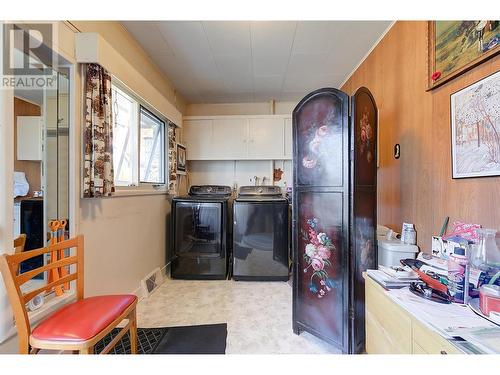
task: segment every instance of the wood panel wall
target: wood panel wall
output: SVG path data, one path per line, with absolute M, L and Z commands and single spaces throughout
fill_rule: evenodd
M 29 189 L 28 196 L 32 196 L 34 190 L 41 190 L 41 162 L 37 161 L 17 160 L 17 116 L 41 116 L 41 108 L 37 105 L 16 97 L 14 99 L 14 170 L 17 171 L 25 172 L 29 185 Z
M 395 24 L 366 59 L 341 88 L 350 95 L 360 86 L 367 86 L 375 97 L 379 110 L 379 150 L 380 166 L 378 174 L 378 222 L 400 231 L 402 221 L 415 223 L 418 244 L 422 250 L 430 252 L 431 235 L 438 233 L 445 216 L 450 216 L 450 225 L 455 220 L 462 220 L 481 224 L 485 227 L 500 229 L 500 177 L 475 178 L 452 180 L 451 158 L 450 95 L 455 92 L 495 72 L 500 70 L 500 55 L 490 60 L 434 90 L 426 93 L 427 71 L 427 23 L 423 21 L 402 21 Z M 397 160 L 393 158 L 393 148 L 396 143 L 401 144 L 401 157 Z

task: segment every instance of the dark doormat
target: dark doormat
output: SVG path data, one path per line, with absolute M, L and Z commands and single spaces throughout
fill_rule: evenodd
M 225 354 L 227 333 L 227 323 L 217 324 L 173 327 L 155 328 L 138 328 L 138 354 Z M 108 354 L 130 354 L 130 342 L 129 333 L 127 333 Z M 99 353 L 120 331 L 120 329 L 113 329 L 110 333 L 97 343 L 94 348 L 94 352 Z

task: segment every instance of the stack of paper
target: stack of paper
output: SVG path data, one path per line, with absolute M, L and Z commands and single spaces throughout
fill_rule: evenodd
M 381 265 L 379 265 L 378 269 L 382 271 L 388 275 L 399 280 L 405 280 L 410 279 L 413 281 L 418 280 L 418 274 L 408 267 L 388 267 Z
M 396 278 L 391 276 L 380 270 L 367 270 L 367 275 L 377 282 L 383 287 L 387 289 L 400 288 L 404 287 L 409 286 L 411 282 L 419 282 L 419 277 L 413 278 Z

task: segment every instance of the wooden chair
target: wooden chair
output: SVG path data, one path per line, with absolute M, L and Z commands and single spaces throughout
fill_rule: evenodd
M 27 238 L 26 234 L 21 234 L 15 239 L 14 240 L 14 248 L 15 254 L 18 254 L 23 252 L 25 247 L 26 239 Z M 19 265 L 17 270 L 17 274 L 19 274 L 20 270 L 20 265 Z
M 83 354 L 94 354 L 94 345 L 125 319 L 129 321 L 118 334 L 99 354 L 107 354 L 126 333 L 130 331 L 131 350 L 132 354 L 137 354 L 137 328 L 136 311 L 137 297 L 133 295 L 113 295 L 84 298 L 84 239 L 82 235 L 47 247 L 11 255 L 4 254 L 0 256 L 0 269 L 6 286 L 7 294 L 13 310 L 19 338 L 19 353 L 26 354 L 31 353 L 35 354 L 41 349 L 66 350 Z M 26 304 L 33 298 L 41 293 L 48 292 L 58 285 L 76 280 L 76 302 L 66 305 L 46 318 L 32 330 L 29 322 Z M 67 267 L 76 263 L 76 271 L 37 289 L 26 293 L 22 292 L 20 286 L 42 272 L 46 272 L 53 268 Z M 27 259 L 47 253 L 75 248 L 76 254 L 27 272 L 18 275 L 17 271 L 19 264 Z
M 15 254 L 17 254 L 23 252 L 24 250 L 25 245 L 27 236 L 25 235 L 27 234 L 21 234 L 14 240 L 14 244 Z

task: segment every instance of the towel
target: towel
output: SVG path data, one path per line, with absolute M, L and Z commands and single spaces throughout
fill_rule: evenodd
M 16 171 L 14 173 L 14 181 L 13 194 L 15 199 L 18 196 L 25 196 L 28 194 L 29 188 L 29 184 L 27 180 L 24 172 L 20 172 Z

